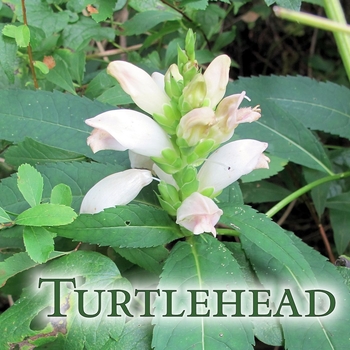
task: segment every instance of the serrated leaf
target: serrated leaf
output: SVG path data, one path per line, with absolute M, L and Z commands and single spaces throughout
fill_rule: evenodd
M 31 165 L 36 165 L 42 163 L 54 162 L 55 163 L 60 162 L 81 161 L 86 158 L 78 153 L 66 151 L 59 148 L 49 146 L 42 143 L 36 141 L 30 138 L 25 138 L 23 142 L 19 142 L 18 144 L 10 146 L 4 153 L 4 157 L 7 163 L 14 166 L 18 166 L 24 163 L 27 163 Z
M 75 81 L 81 86 L 83 78 L 84 74 L 86 61 L 86 56 L 85 52 L 81 51 L 77 51 L 73 52 L 71 50 L 65 49 L 59 49 L 55 51 L 55 56 L 58 56 L 57 55 L 64 60 L 72 78 Z
M 50 254 L 54 251 L 54 245 L 53 234 L 49 231 L 42 227 L 24 226 L 23 237 L 26 250 L 30 258 L 34 261 L 38 263 L 42 263 L 46 262 L 49 258 Z
M 118 84 L 103 92 L 100 96 L 97 97 L 97 100 L 103 103 L 107 103 L 108 104 L 117 106 L 122 105 L 133 103 L 133 101 L 130 96 L 126 94 L 119 84 Z
M 55 55 L 54 58 L 56 63 L 54 68 L 50 69 L 47 75 L 45 76 L 47 80 L 53 83 L 63 89 L 75 95 L 76 93 L 73 84 L 72 77 L 70 74 L 68 67 L 62 59 L 57 55 Z
M 30 31 L 27 25 L 21 25 L 17 27 L 16 28 L 15 35 L 15 39 L 18 46 L 21 47 L 26 47 L 29 45 L 30 39 Z
M 55 226 L 66 225 L 74 221 L 77 215 L 72 208 L 63 205 L 44 203 L 45 204 L 40 204 L 25 211 L 18 215 L 15 221 L 16 225 L 33 226 L 39 227 L 46 226 Z
M 273 156 L 266 154 L 270 159 L 269 165 L 269 169 L 256 169 L 252 171 L 252 172 L 248 174 L 243 176 L 240 178 L 243 183 L 245 183 L 257 181 L 268 178 L 274 175 L 275 175 L 284 169 L 288 162 L 287 160 L 279 158 L 280 157 Z
M 10 83 L 14 83 L 14 73 L 16 61 L 16 55 L 17 47 L 15 41 L 2 35 L 0 35 L 0 72 L 2 69 Z M 0 31 L 1 33 L 5 25 L 4 24 L 0 24 Z
M 88 98 L 93 99 L 97 98 L 100 95 L 106 90 L 111 87 L 113 87 L 116 83 L 116 79 L 111 76 L 112 75 L 107 74 L 106 69 L 105 69 L 101 71 L 90 81 L 84 95 Z
M 122 25 L 124 29 L 123 35 L 137 35 L 145 32 L 156 26 L 157 24 L 168 21 L 179 20 L 182 18 L 182 15 L 178 13 L 169 11 L 150 10 L 144 12 L 138 13 Z
M 50 203 L 55 204 L 59 204 L 67 206 L 71 206 L 72 200 L 72 193 L 70 187 L 64 184 L 58 184 L 53 188 L 51 192 Z
M 114 250 L 124 258 L 141 267 L 148 271 L 149 271 L 157 275 L 161 273 L 164 261 L 165 261 L 169 254 L 169 252 L 166 248 L 162 246 L 146 248 L 133 248 L 135 249 L 127 248 L 122 248 L 114 247 Z
M 269 143 L 268 152 L 279 157 L 288 159 L 298 164 L 300 164 L 332 175 L 331 163 L 322 145 L 303 122 L 311 118 L 315 119 L 315 111 L 312 104 L 300 106 L 295 100 L 307 98 L 310 101 L 321 93 L 322 89 L 313 86 L 313 90 L 309 87 L 303 89 L 303 82 L 306 86 L 311 79 L 299 77 L 295 78 L 289 77 L 254 77 L 252 78 L 243 78 L 236 82 L 228 85 L 227 95 L 239 91 L 247 91 L 247 94 L 251 99 L 250 105 L 259 104 L 262 110 L 262 116 L 258 121 L 254 122 L 254 128 L 250 125 L 245 124 L 240 125 L 235 133 L 241 138 L 252 138 L 267 142 Z M 285 99 L 285 94 L 288 90 L 288 97 L 290 102 L 287 109 L 279 103 L 279 99 Z M 295 89 L 294 86 L 299 83 L 299 90 Z M 311 90 L 314 95 L 310 95 Z M 316 124 L 321 125 L 321 121 Z
M 27 252 L 21 252 L 15 254 L 7 259 L 3 262 L 0 262 L 0 288 L 6 283 L 6 281 L 10 278 L 23 271 L 25 271 L 31 268 L 40 265 L 33 261 L 29 256 Z M 59 257 L 63 255 L 68 254 L 67 252 L 51 252 L 49 259 L 53 259 Z
M 336 248 L 339 255 L 345 252 L 350 242 L 350 224 L 349 211 L 343 210 L 334 209 L 330 209 L 329 214 L 332 227 L 333 231 L 333 235 Z
M 244 204 L 243 199 L 242 190 L 241 192 L 240 186 L 238 182 L 234 182 L 233 184 L 225 188 L 222 192 L 217 198 L 217 199 L 219 203 L 229 203 L 235 205 L 239 205 Z
M 90 158 L 97 159 L 86 144 L 86 140 L 91 132 L 91 128 L 86 125 L 84 121 L 88 118 L 93 117 L 101 113 L 114 108 L 100 103 L 76 96 L 55 92 L 19 90 L 0 90 L 0 117 L 2 121 L 0 128 L 1 137 L 9 141 L 19 142 L 28 137 L 40 142 L 68 151 L 83 154 Z
M 2 29 L 2 35 L 3 35 L 10 38 L 16 38 L 17 26 L 10 24 L 6 24 L 8 25 L 4 25 Z
M 0 331 L 2 335 L 0 339 L 0 347 L 5 349 L 10 344 L 17 344 L 26 338 L 28 345 L 33 340 L 46 336 L 53 328 L 53 319 L 47 317 L 54 303 L 53 288 L 53 282 L 43 282 L 39 290 L 38 285 L 39 277 L 35 278 L 33 285 L 25 290 L 20 299 L 0 316 Z M 104 290 L 115 289 L 130 290 L 130 284 L 121 275 L 114 263 L 108 258 L 100 254 L 93 252 L 78 251 L 56 260 L 51 263 L 41 272 L 40 277 L 49 279 L 56 278 L 76 278 L 76 289 L 87 289 L 92 292 L 85 295 L 85 312 L 92 313 L 96 311 L 98 301 L 97 294 L 92 291 L 99 288 Z M 114 318 L 112 322 L 107 316 L 111 309 L 111 298 L 105 298 L 100 314 L 93 319 L 85 319 L 77 314 L 77 294 L 69 288 L 74 286 L 70 282 L 67 289 L 62 282 L 61 287 L 62 300 L 65 304 L 61 306 L 67 316 L 60 326 L 64 334 L 64 348 L 80 350 L 87 348 L 96 348 L 101 349 L 110 338 L 118 339 L 123 331 L 125 320 L 125 316 Z M 31 321 L 42 311 L 40 319 L 43 326 L 38 330 L 31 330 Z M 85 281 L 80 286 L 78 276 L 82 276 Z M 12 326 L 8 327 L 9 321 Z
M 43 190 L 43 177 L 35 168 L 28 164 L 23 164 L 18 168 L 17 179 L 17 185 L 24 198 L 29 204 L 31 207 L 35 207 L 41 202 Z
M 265 3 L 269 6 L 275 3 L 276 3 L 276 5 L 289 9 L 296 11 L 299 11 L 300 9 L 301 4 L 302 0 L 265 0 Z
M 85 214 L 79 215 L 75 221 L 69 225 L 55 228 L 54 231 L 57 235 L 75 240 L 104 246 L 138 248 L 145 248 L 157 246 L 165 244 L 182 237 L 178 226 L 173 222 L 165 211 L 150 206 L 130 204 L 126 206 L 118 206 L 114 208 L 107 209 L 97 214 L 91 215 Z
M 0 207 L 0 224 L 9 222 L 13 221 L 11 219 L 4 209 Z
M 73 200 L 72 205 L 75 210 L 78 211 L 83 198 L 90 188 L 103 178 L 116 172 L 124 169 L 124 167 L 115 165 L 109 165 L 93 163 L 74 163 L 60 164 L 51 163 L 41 166 L 37 166 L 44 180 L 43 202 L 49 202 L 52 189 L 58 184 L 63 183 L 70 187 L 72 191 Z M 0 184 L 0 206 L 10 212 L 18 213 L 27 209 L 28 205 L 19 191 L 17 187 L 17 179 L 15 175 L 2 180 Z
M 62 34 L 63 46 L 70 49 L 78 51 L 83 50 L 87 46 L 91 39 L 100 40 L 106 39 L 112 41 L 115 37 L 115 32 L 113 28 L 103 27 L 96 23 L 93 19 L 86 17 L 80 17 L 79 21 L 72 24 L 68 24 L 64 29 Z
M 184 309 L 187 314 L 191 313 L 189 306 L 189 295 L 184 296 L 188 289 L 200 290 L 205 289 L 220 289 L 229 290 L 237 288 L 245 289 L 245 282 L 239 266 L 227 248 L 214 237 L 207 235 L 193 236 L 185 242 L 178 242 L 171 252 L 165 264 L 159 286 L 159 290 L 174 289 L 178 294 L 172 314 L 179 313 Z M 237 349 L 251 349 L 254 342 L 252 326 L 249 320 L 240 318 L 223 318 L 199 317 L 191 318 L 179 317 L 167 318 L 157 316 L 166 314 L 164 299 L 158 297 L 155 305 L 157 314 L 154 320 L 155 325 L 152 344 L 155 350 L 171 350 L 195 348 L 210 349 L 217 349 L 232 348 L 233 343 Z M 215 313 L 213 305 L 209 301 L 204 311 L 197 311 L 200 315 L 208 312 Z
M 99 12 L 92 14 L 92 18 L 97 22 L 99 22 L 103 21 L 112 16 L 116 1 L 114 0 L 100 0 L 96 2 L 97 11 Z

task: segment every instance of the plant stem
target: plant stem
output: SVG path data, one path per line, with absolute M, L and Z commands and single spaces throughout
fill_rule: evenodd
M 338 31 L 333 33 L 336 41 L 340 55 L 342 59 L 343 63 L 349 79 L 350 81 L 350 36 L 344 33 Z M 324 1 L 324 7 L 327 17 L 334 21 L 338 22 L 338 23 L 346 25 L 347 24 L 343 9 L 341 5 L 339 0 L 334 0 L 330 1 Z
M 34 66 L 33 59 L 32 51 L 30 43 L 28 43 L 27 51 L 28 51 L 29 62 L 33 80 L 34 85 L 35 89 L 38 89 L 39 87 L 37 80 Z M 28 26 L 27 18 L 26 13 L 25 0 L 21 0 L 22 7 L 23 21 L 24 25 Z
M 295 199 L 299 197 L 305 193 L 322 184 L 328 182 L 341 179 L 343 178 L 350 177 L 350 171 L 346 172 L 325 177 L 310 183 L 294 192 L 279 202 L 269 210 L 266 214 L 266 216 L 270 218 L 272 217 L 283 208 Z

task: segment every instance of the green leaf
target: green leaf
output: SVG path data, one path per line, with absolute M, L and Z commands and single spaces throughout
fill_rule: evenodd
M 33 261 L 29 256 L 27 252 L 21 252 L 15 254 L 7 259 L 3 262 L 0 262 L 0 287 L 4 286 L 8 279 L 23 271 L 25 271 L 31 268 L 39 265 L 38 263 Z M 67 254 L 67 252 L 51 252 L 49 259 L 53 259 L 61 256 Z M 1 326 L 1 321 L 0 323 Z M 0 319 L 1 320 L 1 316 Z
M 243 197 L 242 192 L 240 186 L 238 182 L 234 182 L 234 183 L 224 189 L 221 194 L 217 197 L 217 200 L 221 203 L 228 203 L 236 205 L 239 205 L 244 204 L 243 201 Z
M 297 11 L 301 10 L 300 9 L 301 4 L 302 0 L 265 0 L 265 3 L 269 6 L 275 3 L 276 3 L 276 5 L 289 9 Z
M 106 69 L 105 69 L 101 71 L 90 81 L 84 95 L 88 98 L 93 99 L 97 98 L 100 95 L 106 90 L 111 87 L 113 87 L 116 83 L 116 79 L 110 75 L 106 73 Z
M 92 292 L 84 294 L 84 311 L 88 313 L 95 313 L 98 305 L 97 294 L 92 290 L 97 289 L 108 290 L 113 289 L 130 290 L 130 284 L 121 275 L 115 264 L 109 258 L 94 252 L 77 251 L 65 256 L 50 263 L 46 268 L 41 271 L 40 277 L 45 279 L 60 278 L 75 278 L 76 288 L 70 282 L 67 289 L 65 283 L 61 283 L 61 294 L 62 298 L 61 313 L 68 315 L 60 325 L 64 338 L 64 344 L 61 348 L 80 350 L 87 349 L 102 349 L 104 345 L 110 338 L 119 339 L 124 328 L 125 316 L 117 317 L 112 320 L 106 316 L 111 311 L 111 299 L 105 291 L 102 296 L 103 300 L 103 307 L 100 314 L 92 320 L 81 317 L 77 311 L 77 294 L 71 289 L 86 289 Z M 39 277 L 37 277 L 29 288 L 25 289 L 20 299 L 0 316 L 0 331 L 2 335 L 0 339 L 0 348 L 6 349 L 9 344 L 17 344 L 26 339 L 27 344 L 39 338 L 45 338 L 54 328 L 52 318 L 47 317 L 54 304 L 53 287 L 53 282 L 45 282 L 38 288 Z M 30 325 L 38 314 L 40 314 L 41 325 L 40 330 L 33 330 Z M 84 282 L 80 282 L 79 276 L 83 276 Z M 9 328 L 8 324 L 13 324 Z
M 19 142 L 17 145 L 13 145 L 8 148 L 4 153 L 4 157 L 7 163 L 14 166 L 18 166 L 24 163 L 27 163 L 31 165 L 35 165 L 43 163 L 54 162 L 54 163 L 61 162 L 81 161 L 86 158 L 78 153 L 66 151 L 59 148 L 49 146 L 42 143 L 36 141 L 30 138 L 25 138 L 23 142 Z
M 4 25 L 2 29 L 2 34 L 7 37 L 11 38 L 15 38 L 16 36 L 17 30 L 17 26 L 10 24 L 6 24 L 8 25 Z
M 243 193 L 244 203 L 259 203 L 272 202 L 281 200 L 290 194 L 291 192 L 285 188 L 270 182 L 266 181 L 260 181 L 252 183 L 241 184 L 241 189 Z
M 25 226 L 23 233 L 23 237 L 26 250 L 30 258 L 34 261 L 38 263 L 44 263 L 49 259 L 50 255 L 54 250 L 54 246 L 53 233 L 41 227 Z
M 8 38 L 4 35 L 0 35 L 0 72 L 3 71 L 8 79 L 10 83 L 14 84 L 14 74 L 16 62 L 16 58 L 17 46 L 14 40 Z M 5 25 L 0 23 L 0 33 L 4 29 Z
M 166 248 L 162 246 L 146 248 L 133 248 L 135 249 L 127 248 L 122 248 L 114 247 L 114 250 L 119 254 L 126 259 L 139 266 L 157 275 L 161 274 L 163 263 L 167 258 L 169 254 L 169 252 Z
M 165 4 L 160 0 L 128 0 L 128 5 L 138 12 L 143 12 L 147 11 L 156 10 L 164 12 L 164 11 L 168 11 L 177 12 L 169 6 Z
M 73 94 L 76 94 L 73 84 L 72 80 L 72 76 L 71 76 L 69 71 L 68 66 L 58 55 L 54 55 L 54 58 L 56 63 L 54 68 L 50 69 L 48 74 L 45 76 L 47 80 L 55 84 L 65 90 Z
M 350 242 L 350 229 L 349 210 L 330 209 L 329 214 L 332 227 L 333 231 L 334 240 L 337 251 L 339 255 L 345 252 Z M 348 207 L 345 206 L 344 209 Z
M 49 73 L 49 69 L 47 65 L 44 63 L 40 61 L 34 61 L 34 66 L 40 70 L 42 74 L 47 74 Z
M 112 16 L 116 1 L 114 0 L 98 0 L 96 3 L 96 7 L 98 11 L 98 13 L 94 13 L 93 12 L 92 17 L 96 22 L 100 22 L 105 20 L 108 18 L 112 17 Z
M 54 57 L 59 56 L 65 63 L 73 80 L 75 80 L 80 86 L 82 83 L 83 78 L 84 74 L 86 61 L 86 56 L 85 52 L 81 51 L 77 51 L 73 52 L 71 50 L 65 49 L 57 49 L 59 50 L 55 50 L 55 52 Z
M 0 207 L 0 224 L 9 222 L 13 221 L 11 219 L 4 209 Z
M 34 226 L 55 226 L 66 225 L 74 221 L 77 215 L 72 208 L 63 205 L 44 203 L 45 204 L 40 204 L 32 208 L 28 209 L 17 216 L 15 222 L 17 225 Z
M 106 39 L 112 41 L 113 41 L 115 37 L 115 33 L 114 29 L 107 27 L 103 27 L 96 23 L 93 19 L 86 17 L 80 17 L 79 21 L 73 24 L 68 24 L 64 29 L 62 35 L 63 42 L 62 44 L 65 48 L 69 48 L 76 51 L 80 51 L 86 48 L 89 43 L 91 39 L 100 40 Z
M 109 104 L 112 105 L 123 105 L 133 103 L 133 101 L 129 95 L 124 92 L 124 91 L 119 84 L 118 84 L 103 92 L 100 96 L 97 97 L 97 100 L 103 103 Z
M 157 246 L 165 244 L 182 237 L 178 226 L 173 222 L 165 211 L 150 206 L 130 204 L 126 206 L 118 206 L 93 215 L 84 214 L 79 216 L 72 224 L 62 227 L 55 228 L 54 231 L 60 236 L 73 239 L 75 241 L 80 241 L 104 246 L 138 248 L 144 248 Z
M 17 179 L 17 183 L 18 187 L 22 194 L 25 200 L 28 202 L 31 207 L 35 207 L 41 202 L 43 190 L 43 177 L 35 168 L 28 164 L 23 164 L 18 168 Z
M 272 155 L 272 156 L 267 154 L 267 155 L 270 159 L 269 165 L 269 169 L 256 169 L 252 171 L 252 172 L 248 174 L 243 176 L 240 178 L 243 183 L 258 181 L 268 178 L 282 171 L 287 164 L 287 160 L 283 159 L 280 158 Z
M 255 77 L 253 78 L 243 78 L 232 84 L 228 84 L 227 94 L 237 93 L 237 91 L 246 91 L 252 101 L 249 105 L 260 104 L 262 111 L 262 117 L 252 125 L 240 125 L 235 133 L 241 138 L 252 138 L 261 140 L 269 143 L 268 152 L 279 157 L 284 158 L 305 166 L 331 174 L 331 163 L 322 145 L 307 127 L 304 122 L 309 119 L 315 119 L 315 115 L 320 116 L 316 113 L 312 103 L 299 105 L 296 101 L 307 98 L 309 101 L 319 98 L 317 94 L 322 94 L 322 85 L 318 86 L 313 86 L 313 90 L 310 90 L 310 78 L 274 77 Z M 287 90 L 290 102 L 287 108 L 280 104 L 278 100 L 283 99 Z M 293 87 L 298 84 L 299 89 Z M 322 124 L 321 119 L 317 124 Z M 303 87 L 304 82 L 307 88 Z M 300 119 L 302 115 L 303 120 Z
M 183 16 L 181 14 L 169 11 L 150 10 L 144 12 L 138 13 L 122 25 L 124 29 L 123 35 L 137 35 L 146 32 L 160 23 L 168 21 L 180 20 Z
M 57 148 L 68 151 L 83 154 L 90 158 L 97 159 L 86 144 L 86 140 L 91 132 L 91 128 L 84 123 L 85 119 L 93 117 L 100 113 L 113 109 L 113 107 L 101 104 L 100 102 L 87 100 L 88 99 L 61 93 L 56 91 L 52 93 L 44 91 L 12 90 L 0 90 L 0 118 L 2 122 L 0 126 L 0 133 L 2 138 L 14 142 L 19 142 L 28 137 Z
M 19 47 L 26 47 L 29 45 L 30 39 L 30 31 L 27 25 L 21 25 L 17 27 L 16 26 L 15 38 L 16 42 Z
M 49 202 L 52 189 L 59 184 L 64 183 L 70 187 L 72 192 L 73 200 L 72 206 L 78 212 L 81 202 L 83 198 L 90 188 L 103 178 L 125 168 L 117 165 L 109 165 L 93 163 L 80 163 L 76 162 L 67 164 L 61 163 L 51 163 L 41 166 L 37 166 L 44 180 L 43 202 Z M 19 191 L 17 187 L 17 180 L 16 176 L 12 176 L 4 179 L 0 182 L 0 206 L 9 212 L 21 212 L 28 208 L 28 205 Z
M 51 192 L 50 203 L 53 204 L 59 204 L 67 206 L 71 206 L 72 200 L 72 192 L 69 186 L 68 186 L 64 184 L 58 184 L 53 188 Z
M 244 289 L 246 284 L 239 266 L 227 248 L 215 238 L 206 234 L 198 236 L 192 236 L 185 242 L 178 242 L 172 250 L 165 264 L 159 286 L 159 290 L 174 289 L 177 294 L 172 313 L 179 313 L 185 309 L 187 316 L 191 311 L 189 305 L 190 295 L 186 290 L 215 289 Z M 158 316 L 166 314 L 164 295 L 156 300 L 157 315 L 154 320 L 155 325 L 152 346 L 157 350 L 172 350 L 196 348 L 209 349 L 217 349 L 232 348 L 233 343 L 236 349 L 251 349 L 254 342 L 252 325 L 248 319 L 227 317 L 211 318 L 212 314 L 216 312 L 216 308 L 212 303 L 211 298 L 207 297 L 208 303 L 204 310 L 197 309 L 198 314 L 206 314 L 208 310 L 211 317 L 175 317 L 169 318 Z M 198 299 L 202 299 L 203 294 L 199 294 Z
M 326 205 L 329 209 L 330 208 L 343 211 L 350 212 L 350 192 L 346 192 L 336 196 L 332 197 L 327 200 Z

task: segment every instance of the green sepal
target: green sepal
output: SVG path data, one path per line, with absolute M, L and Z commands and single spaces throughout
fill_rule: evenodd
M 218 147 L 217 143 L 212 139 L 205 139 L 196 145 L 194 151 L 198 156 L 200 158 L 206 158 L 209 153 L 210 153 Z
M 185 41 L 185 50 L 187 55 L 191 62 L 195 60 L 195 50 L 196 34 L 191 30 L 193 29 L 189 29 L 186 36 Z
M 184 65 L 182 74 L 184 79 L 184 86 L 186 87 L 198 73 L 198 65 L 197 61 L 193 61 L 195 62 L 188 62 Z
M 213 198 L 214 190 L 214 188 L 212 187 L 208 187 L 210 188 L 206 188 L 200 192 L 201 194 L 210 198 Z
M 170 204 L 164 200 L 163 200 L 161 196 L 157 194 L 158 199 L 161 206 L 168 214 L 172 216 L 176 216 L 177 212 L 177 210 Z
M 193 193 L 197 191 L 199 186 L 199 182 L 197 178 L 197 171 L 195 167 L 193 166 L 187 166 L 187 167 L 182 170 L 182 171 L 175 174 L 173 176 L 178 184 L 179 184 L 182 197 L 182 201 L 183 200 Z
M 155 121 L 163 128 L 165 132 L 171 135 L 173 135 L 177 132 L 175 132 L 177 125 L 177 123 L 168 119 L 166 116 L 155 113 L 152 116 Z
M 173 204 L 175 206 L 181 204 L 181 202 L 179 196 L 178 191 L 174 186 L 163 181 L 162 181 L 158 184 L 158 188 L 163 199 L 169 203 Z
M 184 65 L 188 62 L 188 58 L 184 50 L 183 51 L 179 45 L 178 44 L 177 50 L 178 54 L 178 58 L 177 63 L 179 70 L 180 74 L 183 75 L 183 69 Z

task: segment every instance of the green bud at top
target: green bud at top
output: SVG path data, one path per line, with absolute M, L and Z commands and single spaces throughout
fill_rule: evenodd
M 173 63 L 169 68 L 165 75 L 164 79 L 165 83 L 165 90 L 168 96 L 176 101 L 177 101 L 180 96 L 181 96 L 183 88 L 183 78 L 180 73 L 177 65 Z
M 188 58 L 184 50 L 181 49 L 180 46 L 177 47 L 178 55 L 177 63 L 180 74 L 184 73 L 183 72 L 183 69 L 184 65 L 188 62 Z
M 192 29 L 189 29 L 186 36 L 185 43 L 185 50 L 188 57 L 190 61 L 194 61 L 195 59 L 195 47 L 196 37 L 195 33 L 193 33 Z

